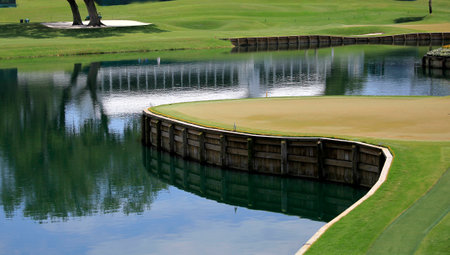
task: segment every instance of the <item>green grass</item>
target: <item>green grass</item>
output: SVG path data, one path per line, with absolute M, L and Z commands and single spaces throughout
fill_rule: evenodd
M 384 146 L 388 146 L 395 156 L 387 180 L 374 195 L 326 231 L 324 235 L 315 243 L 311 247 L 307 254 L 420 254 L 444 254 L 448 252 L 450 231 L 448 227 L 449 221 L 450 198 L 448 195 L 450 191 L 450 141 L 402 141 L 389 139 L 369 138 L 360 137 L 351 139 Z M 186 116 L 191 121 L 205 125 L 211 125 L 230 130 L 230 125 L 216 122 L 212 123 L 207 122 L 199 116 L 191 116 L 177 115 L 176 106 L 181 104 L 152 107 L 152 110 L 182 119 Z M 278 130 L 263 130 L 263 134 L 287 135 Z M 255 133 L 260 133 L 261 129 L 250 129 Z M 197 104 L 193 102 L 183 104 Z M 348 139 L 348 137 L 338 137 Z
M 312 34 L 353 35 L 372 33 L 383 33 L 392 34 L 408 32 L 419 32 L 410 28 L 390 26 L 405 21 L 401 24 L 434 24 L 450 22 L 450 1 L 433 1 L 434 14 L 428 15 L 427 0 L 409 1 L 395 1 L 391 0 L 369 1 L 347 0 L 338 1 L 312 0 L 282 0 L 278 1 L 260 0 L 231 0 L 227 1 L 207 0 L 182 0 L 159 2 L 137 3 L 124 6 L 98 7 L 105 19 L 127 19 L 153 23 L 151 27 L 137 28 L 115 28 L 68 31 L 57 31 L 43 27 L 39 23 L 44 22 L 69 21 L 72 16 L 67 1 L 19 0 L 17 8 L 0 8 L 0 59 L 103 53 L 113 53 L 181 49 L 197 49 L 231 47 L 229 42 L 217 40 L 223 38 L 245 36 L 266 36 Z M 19 24 L 19 19 L 29 18 L 32 24 Z M 82 16 L 87 15 L 84 5 L 79 1 Z

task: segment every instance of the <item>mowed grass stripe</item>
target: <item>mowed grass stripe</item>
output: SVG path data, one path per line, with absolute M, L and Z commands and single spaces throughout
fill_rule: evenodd
M 449 213 L 450 207 L 450 170 L 447 170 L 434 186 L 422 197 L 408 209 L 403 213 L 391 224 L 387 228 L 378 238 L 369 250 L 368 254 L 374 255 L 377 254 L 413 254 L 417 250 L 421 243 L 431 230 Z M 450 229 L 443 233 L 449 234 Z

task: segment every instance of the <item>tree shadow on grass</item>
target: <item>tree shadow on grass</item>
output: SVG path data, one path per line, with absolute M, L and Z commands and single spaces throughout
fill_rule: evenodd
M 80 29 L 56 29 L 47 27 L 37 23 L 31 23 L 29 24 L 12 24 L 0 25 L 0 38 L 14 38 L 23 37 L 27 38 L 40 39 L 64 37 L 85 38 L 102 38 L 137 33 L 145 33 L 149 34 L 167 32 L 169 31 L 159 29 L 154 25 L 131 27 L 108 27 L 102 28 Z
M 395 23 L 403 23 L 419 21 L 423 20 L 426 16 L 419 16 L 415 17 L 401 17 L 394 20 Z

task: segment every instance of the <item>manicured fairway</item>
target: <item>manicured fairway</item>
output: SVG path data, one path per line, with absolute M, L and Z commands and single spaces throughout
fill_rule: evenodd
M 359 35 L 375 33 L 391 34 L 424 32 L 441 32 L 450 30 L 450 1 L 433 1 L 433 15 L 428 15 L 428 0 L 406 1 L 381 0 L 377 1 L 344 0 L 340 1 L 310 0 L 231 0 L 227 1 L 207 0 L 184 0 L 138 3 L 122 6 L 104 6 L 98 8 L 105 20 L 133 20 L 155 24 L 148 27 L 96 29 L 62 31 L 41 26 L 40 22 L 70 21 L 72 16 L 67 1 L 29 0 L 19 0 L 17 8 L 0 8 L 0 59 L 22 58 L 100 53 L 135 52 L 177 49 L 199 49 L 225 47 L 231 47 L 230 43 L 219 38 L 250 36 L 274 36 L 308 34 L 345 35 Z M 78 1 L 82 17 L 88 15 L 82 1 Z M 19 19 L 31 19 L 31 24 L 19 24 Z
M 229 122 L 237 122 L 237 131 L 282 135 L 310 135 L 329 136 L 354 139 L 390 147 L 395 156 L 388 179 L 374 195 L 329 229 L 309 250 L 307 254 L 413 254 L 432 254 L 447 251 L 450 232 L 448 228 L 450 201 L 448 194 L 450 185 L 449 171 L 450 165 L 450 111 L 450 97 L 314 97 L 312 98 L 286 98 L 238 100 L 186 103 L 152 107 L 152 111 L 196 123 L 227 129 L 233 129 Z

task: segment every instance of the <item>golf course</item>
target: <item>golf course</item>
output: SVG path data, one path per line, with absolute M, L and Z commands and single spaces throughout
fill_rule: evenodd
M 311 136 L 334 137 L 365 142 L 388 147 L 395 156 L 387 181 L 382 186 L 374 195 L 329 229 L 309 250 L 307 254 L 445 254 L 449 247 L 449 229 L 445 227 L 449 225 L 448 213 L 450 208 L 449 190 L 450 144 L 450 97 L 315 97 L 271 98 L 198 102 L 163 105 L 150 108 L 153 113 L 195 124 L 214 128 L 249 133 L 288 136 Z
M 24 169 L 33 170 L 39 164 L 43 173 L 42 187 L 47 188 L 53 177 L 49 172 L 49 155 L 57 155 L 58 147 L 51 147 L 53 141 L 68 147 L 67 156 L 78 150 L 68 145 L 71 136 L 79 138 L 80 151 L 85 150 L 87 166 L 78 167 L 87 173 L 96 167 L 103 170 L 116 166 L 105 142 L 104 165 L 98 165 L 92 146 L 108 139 L 117 141 L 119 154 L 128 149 L 119 144 L 129 138 L 134 149 L 128 151 L 138 155 L 142 147 L 136 134 L 140 132 L 139 111 L 118 109 L 144 102 L 152 113 L 180 121 L 215 129 L 263 135 L 298 137 L 328 137 L 361 142 L 388 148 L 394 157 L 386 182 L 369 198 L 332 226 L 307 250 L 306 254 L 450 254 L 450 97 L 448 93 L 448 70 L 422 69 L 420 58 L 436 44 L 418 45 L 405 45 L 358 45 L 287 51 L 231 54 L 233 46 L 228 38 L 315 35 L 364 37 L 418 33 L 450 33 L 450 0 L 436 0 L 432 2 L 433 12 L 429 12 L 429 0 L 384 0 L 372 1 L 350 0 L 333 1 L 323 0 L 191 0 L 139 1 L 124 5 L 96 5 L 103 20 L 145 24 L 140 26 L 108 27 L 82 27 L 78 30 L 47 27 L 42 23 L 72 22 L 71 8 L 66 0 L 17 0 L 14 8 L 0 8 L 0 90 L 4 96 L 4 112 L 15 112 L 4 116 L 5 143 L 0 143 L 0 197 L 8 198 L 11 191 L 3 187 L 17 187 L 17 194 L 27 193 L 13 181 L 16 156 L 7 153 L 15 137 L 23 138 L 26 124 L 36 142 L 31 145 L 33 153 L 22 158 L 38 159 L 31 168 L 25 163 Z M 156 199 L 172 193 L 168 189 L 156 192 L 135 220 L 111 218 L 111 225 L 139 222 L 129 231 L 139 238 L 123 236 L 127 242 L 142 238 L 142 245 L 159 239 L 159 230 L 169 228 L 167 237 L 184 236 L 171 230 L 183 220 L 165 217 L 176 209 Z M 114 194 L 114 182 L 109 182 L 106 178 L 94 183 L 99 189 L 87 187 L 86 198 L 107 193 Z M 148 216 L 153 198 L 152 211 L 161 212 L 145 229 L 156 229 L 155 239 L 147 239 L 147 233 L 137 231 L 143 216 Z M 69 187 L 67 179 L 54 185 L 64 188 L 73 198 L 76 210 L 80 210 L 82 198 L 75 190 L 79 183 Z M 54 172 L 63 177 L 68 164 L 66 158 L 53 156 L 59 160 Z M 142 166 L 141 160 L 135 160 L 137 166 L 125 166 L 117 171 L 127 174 Z M 111 199 L 116 209 L 108 211 L 117 214 L 120 203 L 127 204 L 118 192 L 117 199 Z M 13 202 L 12 211 L 24 208 L 27 201 L 9 199 Z M 87 226 L 97 220 L 90 220 L 94 210 L 78 219 Z M 83 1 L 77 0 L 82 18 L 89 16 Z M 183 200 L 187 195 L 173 189 L 185 206 L 197 204 Z M 64 215 L 74 216 L 66 212 L 67 196 L 59 198 Z M 39 200 L 45 207 L 52 208 L 51 196 Z M 40 131 L 35 134 L 34 123 L 48 120 Z M 21 247 L 20 243 L 4 244 L 0 240 L 0 255 L 3 247 Z M 93 129 L 97 138 L 90 140 L 83 132 Z M 22 231 L 20 222 L 3 231 Z M 53 224 L 53 219 L 43 210 L 42 219 Z M 74 242 L 73 247 L 94 247 L 90 244 Z M 33 199 L 47 192 L 27 192 Z M 49 126 L 58 131 L 56 136 L 47 135 Z M 72 232 L 67 231 L 70 245 L 58 251 L 72 247 Z M 32 175 L 22 174 L 25 188 L 31 181 L 24 181 Z M 49 234 L 44 241 L 35 241 L 52 243 L 54 236 Z M 141 186 L 137 185 L 135 196 L 141 198 Z M 91 235 L 94 231 L 80 229 L 79 233 Z M 180 240 L 180 251 L 189 242 Z M 137 180 L 148 178 L 145 171 Z M 271 90 L 282 94 L 271 97 Z M 208 230 L 213 223 L 202 223 Z M 189 224 L 182 229 L 197 229 Z M 80 179 L 90 175 L 79 172 Z M 201 216 L 194 207 L 192 215 Z M 104 246 L 111 248 L 112 238 Z M 104 215 L 100 215 L 98 222 L 103 223 Z M 158 225 L 160 218 L 168 221 Z M 197 234 L 202 238 L 210 232 Z M 299 241 L 298 250 L 305 244 Z M 14 222 L 5 216 L 5 222 Z
M 17 0 L 17 8 L 0 8 L 0 59 L 29 58 L 56 56 L 156 51 L 167 50 L 200 49 L 231 47 L 231 42 L 219 39 L 235 37 L 306 35 L 316 34 L 349 36 L 354 35 L 379 34 L 388 35 L 404 33 L 433 32 L 450 32 L 450 1 L 433 1 L 433 15 L 428 14 L 428 0 L 408 1 L 383 0 L 366 2 L 351 0 L 336 1 L 288 0 L 277 1 L 259 0 L 229 1 L 201 0 L 185 0 L 137 3 L 127 5 L 105 6 L 97 6 L 104 20 L 130 20 L 152 24 L 148 26 L 73 30 L 56 29 L 45 27 L 40 23 L 71 21 L 72 15 L 67 1 Z M 79 5 L 82 18 L 88 14 L 81 1 Z M 29 19 L 30 23 L 20 24 L 19 19 Z

